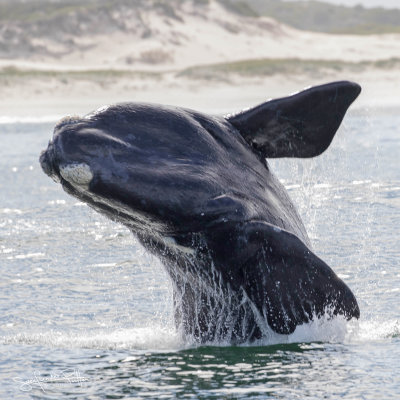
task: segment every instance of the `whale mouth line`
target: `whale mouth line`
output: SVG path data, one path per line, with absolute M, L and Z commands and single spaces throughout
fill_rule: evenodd
M 74 163 L 70 164 L 59 165 L 59 171 L 62 178 L 66 181 L 75 186 L 83 187 L 87 189 L 89 185 L 93 178 L 93 173 L 89 165 L 85 163 Z

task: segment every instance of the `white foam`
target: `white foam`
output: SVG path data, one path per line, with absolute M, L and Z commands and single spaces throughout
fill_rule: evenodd
M 27 123 L 54 123 L 60 119 L 60 115 L 49 115 L 47 116 L 39 116 L 41 117 L 35 116 L 0 116 L 0 124 L 6 124 Z
M 173 328 L 159 325 L 154 325 L 148 327 L 124 329 L 69 332 L 53 330 L 42 332 L 33 333 L 29 331 L 8 336 L 1 337 L 1 344 L 15 344 L 40 345 L 48 347 L 100 349 L 115 350 L 160 351 L 177 351 L 197 346 L 196 341 L 185 338 Z M 250 343 L 244 343 L 243 346 L 266 346 L 279 344 L 320 342 L 331 343 L 362 343 L 391 338 L 400 336 L 400 321 L 396 320 L 384 321 L 373 320 L 359 321 L 347 321 L 341 317 L 332 318 L 323 317 L 309 323 L 298 326 L 293 334 L 287 335 L 282 335 L 271 332 L 267 337 Z M 232 344 L 225 342 L 213 342 L 206 345 L 219 346 L 229 346 Z
M 346 341 L 351 342 L 367 342 L 386 339 L 400 336 L 400 320 L 390 320 L 384 321 L 377 319 L 371 320 L 362 320 L 357 323 L 349 323 L 347 336 L 346 337 Z
M 112 331 L 109 330 L 80 332 L 67 332 L 54 330 L 35 333 L 26 332 L 17 334 L 13 336 L 2 337 L 1 342 L 8 344 L 13 344 L 42 345 L 48 347 L 71 348 L 103 349 L 116 350 L 124 349 L 127 350 L 179 350 L 185 348 L 185 343 L 180 336 L 175 330 L 159 326 L 154 326 L 146 328 L 120 329 Z
M 331 318 L 327 316 L 323 316 L 308 323 L 298 326 L 292 334 L 288 335 L 277 334 L 270 329 L 266 336 L 252 343 L 245 343 L 244 345 L 266 346 L 279 344 L 300 343 L 322 342 L 337 343 L 341 343 L 345 342 L 348 333 L 347 328 L 348 322 L 342 317 Z
M 23 213 L 22 210 L 17 209 L 3 208 L 5 209 L 0 209 L 0 214 L 17 214 L 19 215 Z

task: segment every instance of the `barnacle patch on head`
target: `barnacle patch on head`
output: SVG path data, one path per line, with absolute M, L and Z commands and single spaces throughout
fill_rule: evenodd
M 63 179 L 74 185 L 82 186 L 87 188 L 93 178 L 93 174 L 90 168 L 87 164 L 82 163 L 76 164 L 68 164 L 60 167 L 60 173 Z

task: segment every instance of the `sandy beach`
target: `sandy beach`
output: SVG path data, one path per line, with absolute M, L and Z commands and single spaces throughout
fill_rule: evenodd
M 363 94 L 357 103 L 357 108 L 396 106 L 400 105 L 400 62 L 397 58 L 400 53 L 400 34 L 374 35 L 336 35 L 299 31 L 268 18 L 245 17 L 229 12 L 214 1 L 207 6 L 196 8 L 188 3 L 183 4 L 172 17 L 152 11 L 142 12 L 140 17 L 151 33 L 147 37 L 137 29 L 130 31 L 115 31 L 109 34 L 71 35 L 63 40 L 55 41 L 50 34 L 48 38 L 31 38 L 32 46 L 36 45 L 40 51 L 23 51 L 0 59 L 0 118 L 35 118 L 54 119 L 67 114 L 84 114 L 105 104 L 127 101 L 140 101 L 173 104 L 218 113 L 236 111 L 270 98 L 284 96 L 308 86 L 335 80 L 355 80 L 363 86 Z M 254 69 L 254 63 L 260 59 L 263 68 Z M 120 16 L 123 23 L 130 16 Z

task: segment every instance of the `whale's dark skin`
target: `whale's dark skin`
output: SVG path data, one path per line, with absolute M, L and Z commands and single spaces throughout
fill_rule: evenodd
M 349 82 L 335 82 L 309 89 L 289 97 L 270 101 L 236 115 L 225 117 L 211 116 L 187 109 L 157 105 L 130 103 L 115 105 L 82 118 L 66 118 L 55 126 L 53 139 L 40 158 L 43 170 L 55 180 L 61 182 L 63 189 L 103 214 L 127 226 L 137 237 L 144 247 L 161 259 L 173 283 L 176 324 L 187 334 L 202 342 L 221 340 L 236 343 L 260 338 L 271 330 L 281 334 L 290 334 L 300 325 L 323 315 L 343 315 L 346 319 L 359 318 L 359 310 L 356 299 L 350 290 L 323 261 L 312 252 L 306 230 L 285 189 L 272 173 L 265 158 L 286 157 L 315 157 L 328 147 L 346 112 L 361 90 L 357 84 Z

